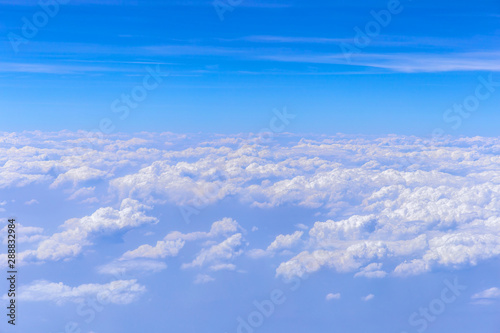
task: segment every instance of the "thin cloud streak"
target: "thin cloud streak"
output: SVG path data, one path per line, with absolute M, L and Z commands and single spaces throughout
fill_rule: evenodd
M 499 52 L 483 53 L 462 53 L 443 55 L 420 54 L 416 53 L 412 54 L 362 54 L 352 55 L 353 60 L 351 63 L 347 63 L 342 54 L 320 55 L 310 55 L 296 56 L 282 55 L 264 56 L 262 59 L 280 62 L 309 63 L 321 64 L 344 65 L 362 67 L 369 67 L 385 69 L 395 72 L 415 73 L 428 72 L 473 71 L 500 71 L 500 63 L 498 63 Z

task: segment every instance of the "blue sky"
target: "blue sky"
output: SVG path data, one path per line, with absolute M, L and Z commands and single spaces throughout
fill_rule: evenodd
M 23 17 L 31 21 L 40 8 L 35 1 L 2 1 L 2 62 L 0 66 L 2 129 L 92 130 L 103 116 L 116 119 L 109 105 L 123 93 L 127 93 L 143 79 L 148 64 L 159 64 L 168 77 L 140 103 L 132 118 L 119 122 L 118 131 L 129 132 L 142 131 L 205 132 L 234 133 L 255 131 L 267 120 L 273 108 L 289 107 L 302 117 L 290 130 L 302 133 L 388 133 L 429 135 L 436 126 L 448 126 L 442 119 L 444 111 L 474 91 L 479 76 L 497 72 L 499 3 L 495 1 L 483 1 L 473 4 L 463 1 L 403 1 L 384 26 L 371 37 L 367 46 L 359 47 L 349 63 L 343 55 L 341 45 L 355 46 L 356 26 L 363 31 L 374 18 L 370 13 L 387 10 L 388 1 L 363 1 L 353 4 L 347 1 L 296 1 L 268 3 L 245 0 L 225 12 L 221 21 L 211 1 L 108 1 L 98 5 L 83 1 L 72 1 L 59 7 L 59 12 L 14 51 L 8 37 L 10 32 L 22 37 Z M 457 130 L 450 131 L 454 135 L 497 135 L 498 96 L 494 95 L 483 103 L 475 114 Z
M 271 1 L 233 0 L 207 1 L 76 0 L 53 2 L 0 0 L 0 240 L 0 268 L 6 271 L 7 219 L 14 216 L 18 224 L 18 323 L 15 328 L 1 320 L 0 331 L 31 333 L 231 332 L 460 333 L 498 333 L 500 302 L 500 142 L 498 134 L 500 92 L 499 35 L 500 2 L 491 0 L 471 1 Z M 5 280 L 1 285 L 2 304 L 7 301 Z

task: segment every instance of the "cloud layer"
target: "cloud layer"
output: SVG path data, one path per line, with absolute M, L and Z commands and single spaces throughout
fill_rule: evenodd
M 0 138 L 0 188 L 45 186 L 52 191 L 63 191 L 69 200 L 79 200 L 80 204 L 91 207 L 104 200 L 111 204 L 97 209 L 87 216 L 71 219 L 62 224 L 63 231 L 48 235 L 41 229 L 25 227 L 26 238 L 34 247 L 21 255 L 25 262 L 68 259 L 80 255 L 85 247 L 91 247 L 94 237 L 102 233 L 113 233 L 159 222 L 158 218 L 146 214 L 151 208 L 167 204 L 177 205 L 187 222 L 205 208 L 231 200 L 243 206 L 266 210 L 281 207 L 294 207 L 306 212 L 290 225 L 299 225 L 301 230 L 273 235 L 274 240 L 259 250 L 245 239 L 245 228 L 230 217 L 214 222 L 210 230 L 185 233 L 173 231 L 152 243 L 133 247 L 100 272 L 131 270 L 135 263 L 157 272 L 165 267 L 157 262 L 179 254 L 187 242 L 204 241 L 195 257 L 180 266 L 211 272 L 237 269 L 235 260 L 246 252 L 251 258 L 272 257 L 277 260 L 276 275 L 287 279 L 325 269 L 350 274 L 359 278 L 404 277 L 428 272 L 434 269 L 460 269 L 500 255 L 500 140 L 496 138 L 446 138 L 436 142 L 408 136 L 367 137 L 342 135 L 299 137 L 286 133 L 266 143 L 258 136 L 245 134 L 229 136 L 178 135 L 170 133 L 143 133 L 132 136 L 119 134 L 89 141 L 86 132 L 26 133 L 1 133 Z M 198 283 L 210 280 L 201 274 Z

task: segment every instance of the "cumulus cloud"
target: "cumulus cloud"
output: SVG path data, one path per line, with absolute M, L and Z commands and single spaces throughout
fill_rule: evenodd
M 56 189 L 65 188 L 70 199 L 79 199 L 85 205 L 103 202 L 104 192 L 107 200 L 135 200 L 149 206 L 168 203 L 197 210 L 230 199 L 242 205 L 257 208 L 298 207 L 318 218 L 313 226 L 307 219 L 292 222 L 305 233 L 288 248 L 279 248 L 287 239 L 278 240 L 268 249 L 255 249 L 250 254 L 259 257 L 286 250 L 293 255 L 277 266 L 277 276 L 290 277 L 324 269 L 367 277 L 395 276 L 400 277 L 426 273 L 435 269 L 455 270 L 479 264 L 483 261 L 500 256 L 500 139 L 480 137 L 446 138 L 432 142 L 419 137 L 393 135 L 382 137 L 369 137 L 344 135 L 300 137 L 287 134 L 271 146 L 241 134 L 227 137 L 161 133 L 142 133 L 135 135 L 113 134 L 101 139 L 93 139 L 90 147 L 86 132 L 52 132 L 0 133 L 0 188 L 25 187 L 37 184 Z M 101 229 L 87 229 L 77 221 L 63 226 L 64 231 L 41 241 L 42 247 L 23 254 L 27 259 L 33 257 L 45 260 L 69 258 L 81 252 Z M 147 244 L 134 254 L 160 258 L 170 250 L 169 241 L 211 240 L 243 231 L 234 223 L 226 222 L 213 230 L 193 233 L 171 233 L 154 244 Z M 228 263 L 206 261 L 207 268 Z M 385 270 L 376 269 L 382 263 Z
M 240 229 L 242 229 L 236 221 L 230 218 L 223 218 L 222 220 L 214 222 L 211 227 L 210 231 L 206 232 L 195 232 L 184 234 L 177 231 L 172 232 L 166 235 L 163 240 L 157 241 L 156 245 L 152 246 L 147 244 L 139 246 L 137 249 L 125 252 L 121 259 L 126 260 L 137 258 L 149 258 L 153 259 L 158 258 L 164 258 L 168 256 L 176 256 L 184 246 L 186 241 L 193 241 L 203 239 L 208 239 L 233 233 Z
M 356 277 L 377 278 L 382 278 L 386 276 L 387 274 L 385 271 L 381 270 L 383 264 L 379 263 L 372 263 L 363 268 L 357 273 L 353 276 Z
M 269 251 L 275 251 L 283 249 L 287 249 L 293 247 L 299 240 L 303 233 L 302 231 L 297 231 L 290 235 L 281 235 L 277 236 L 275 240 L 270 244 L 266 250 Z
M 48 238 L 43 235 L 44 229 L 40 227 L 35 227 L 25 226 L 21 223 L 17 223 L 16 228 L 16 241 L 20 243 L 33 243 Z M 7 225 L 0 230 L 0 234 L 3 239 L 3 244 L 8 244 L 8 227 Z
M 367 295 L 362 297 L 361 299 L 366 302 L 372 300 L 375 296 L 373 294 L 369 294 Z
M 127 260 L 127 259 L 142 258 L 149 258 L 153 259 L 160 258 L 164 258 L 168 256 L 176 256 L 185 244 L 184 240 L 177 240 L 173 241 L 158 241 L 155 246 L 147 245 L 142 245 L 135 250 L 129 251 L 123 254 L 122 259 Z
M 202 250 L 191 263 L 183 264 L 181 268 L 186 268 L 201 267 L 208 264 L 218 264 L 226 262 L 235 258 L 242 254 L 242 250 L 240 249 L 242 242 L 242 235 L 240 232 L 229 237 L 221 243 L 214 245 L 208 248 Z
M 27 302 L 39 302 L 43 301 L 52 302 L 62 305 L 68 302 L 79 303 L 83 302 L 87 298 L 94 297 L 103 304 L 128 304 L 137 300 L 140 296 L 146 292 L 146 288 L 142 285 L 138 284 L 136 280 L 119 280 L 111 282 L 107 284 L 85 284 L 75 287 L 71 287 L 64 284 L 62 282 L 56 283 L 43 280 L 39 280 L 25 286 L 21 286 L 18 296 L 19 300 Z M 7 299 L 6 294 L 2 298 Z
M 349 272 L 359 270 L 354 276 L 377 277 L 387 276 L 387 272 L 375 269 L 378 264 L 373 260 L 401 261 L 393 269 L 393 276 L 405 277 L 420 274 L 431 271 L 435 267 L 446 267 L 452 269 L 459 269 L 466 266 L 475 265 L 481 261 L 500 255 L 500 237 L 498 232 L 500 225 L 497 217 L 491 217 L 486 220 L 474 219 L 468 223 L 459 224 L 451 230 L 441 228 L 435 224 L 430 227 L 421 228 L 422 223 L 410 221 L 406 222 L 393 221 L 381 216 L 376 220 L 372 215 L 362 216 L 353 216 L 346 220 L 319 222 L 309 231 L 309 247 L 315 250 L 311 252 L 303 252 L 278 267 L 277 274 L 286 278 L 316 271 L 323 267 L 329 267 L 341 272 Z M 390 233 L 390 229 L 397 231 L 402 228 L 414 229 L 419 232 L 405 232 L 400 235 L 396 232 Z M 360 269 L 361 265 L 367 265 L 364 269 Z M 413 235 L 419 236 L 407 239 Z
M 53 234 L 41 242 L 35 250 L 28 250 L 23 253 L 27 260 L 33 259 L 42 260 L 54 260 L 67 259 L 75 256 L 81 253 L 84 247 L 91 245 L 92 236 L 130 229 L 148 223 L 156 223 L 158 219 L 146 215 L 144 211 L 151 208 L 144 205 L 135 200 L 129 199 L 124 199 L 118 210 L 111 207 L 101 208 L 95 211 L 92 215 L 68 220 L 61 226 L 66 230 Z
M 221 220 L 214 222 L 208 232 L 195 232 L 184 234 L 176 231 L 172 232 L 165 236 L 165 240 L 175 240 L 194 241 L 202 239 L 206 239 L 213 238 L 230 234 L 235 232 L 239 230 L 244 230 L 235 220 L 231 218 L 226 217 Z
M 86 181 L 99 179 L 104 178 L 110 174 L 106 171 L 100 170 L 86 166 L 82 166 L 82 167 L 71 169 L 64 173 L 59 175 L 56 179 L 50 186 L 50 188 L 56 188 L 66 183 L 71 183 L 74 187 L 81 183 Z
M 285 249 L 289 249 L 296 245 L 299 241 L 303 234 L 303 231 L 297 231 L 292 234 L 288 235 L 278 235 L 272 243 L 268 246 L 266 250 L 256 249 L 250 250 L 248 253 L 249 256 L 253 258 L 258 258 L 266 256 L 272 256 L 278 251 Z
M 417 275 L 430 271 L 430 267 L 429 263 L 421 259 L 414 259 L 409 262 L 404 262 L 400 264 L 394 269 L 394 273 L 396 276 L 400 276 L 405 277 L 410 276 Z
M 376 222 L 373 216 L 361 216 L 355 215 L 346 220 L 336 221 L 329 220 L 325 222 L 316 222 L 313 227 L 308 233 L 318 246 L 328 246 L 336 241 L 345 240 L 353 240 L 366 239 L 375 226 Z

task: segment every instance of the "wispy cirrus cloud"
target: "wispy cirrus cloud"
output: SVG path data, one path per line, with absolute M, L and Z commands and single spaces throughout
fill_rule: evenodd
M 438 55 L 426 53 L 410 53 L 406 54 L 402 53 L 397 54 L 387 53 L 362 53 L 352 55 L 352 62 L 347 66 L 362 67 L 369 67 L 388 70 L 394 72 L 414 73 L 429 72 L 470 71 L 500 71 L 500 65 L 497 60 L 500 52 L 473 52 L 469 53 L 451 53 Z M 263 59 L 281 62 L 306 63 L 338 65 L 347 65 L 343 54 L 339 53 L 332 54 L 283 55 L 262 56 Z

